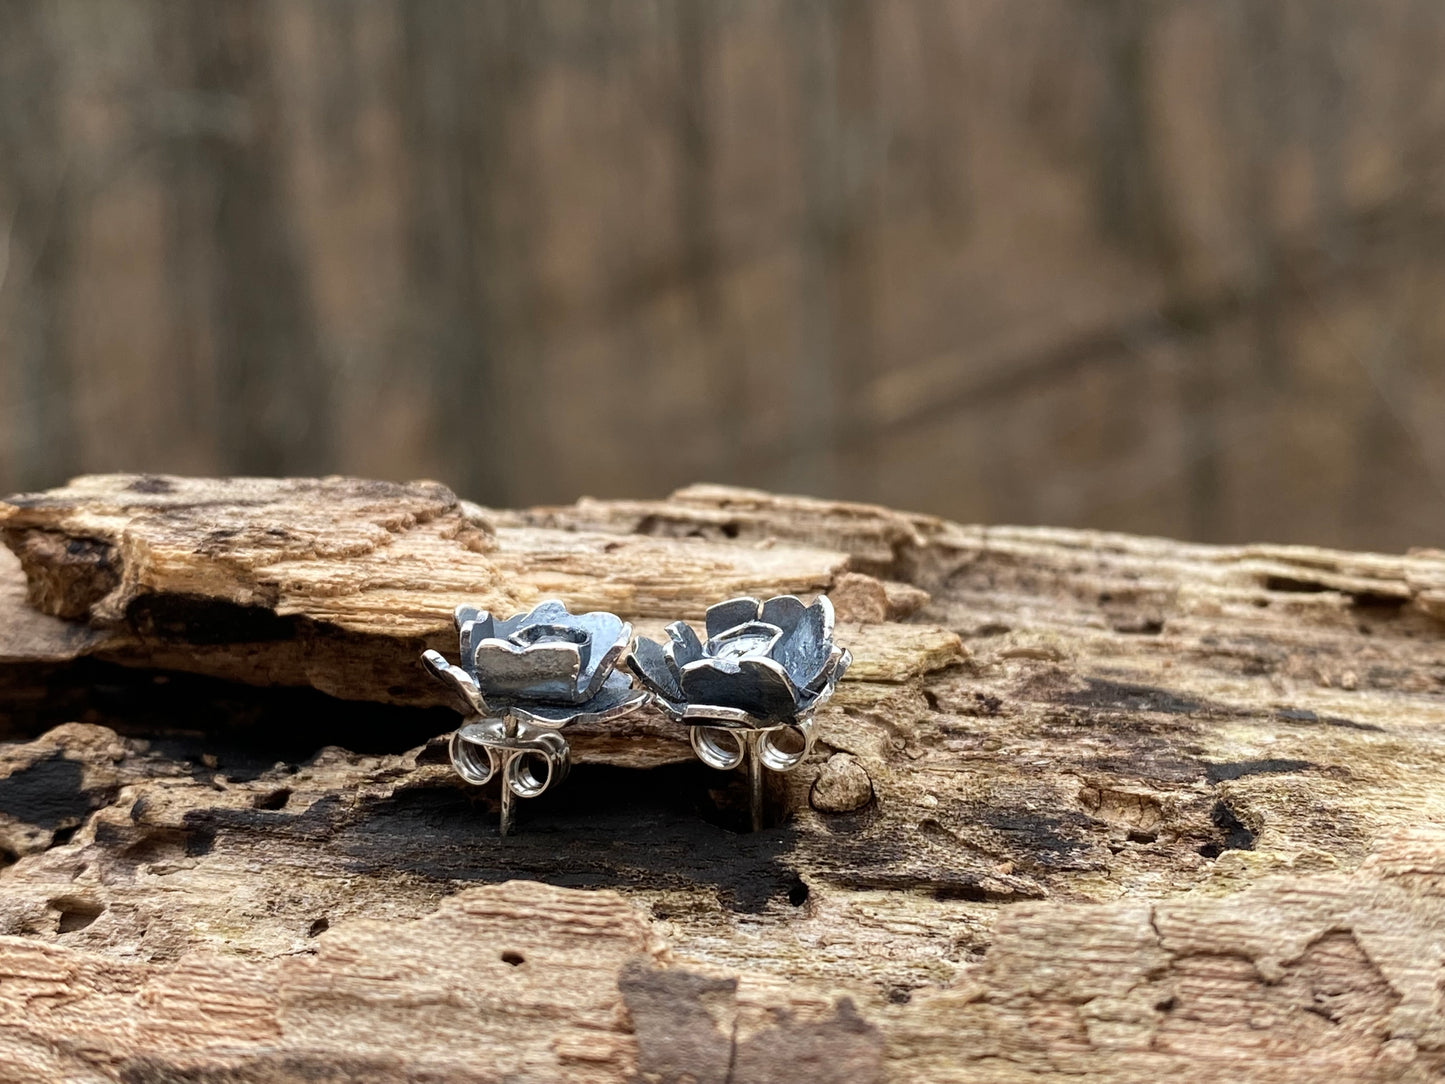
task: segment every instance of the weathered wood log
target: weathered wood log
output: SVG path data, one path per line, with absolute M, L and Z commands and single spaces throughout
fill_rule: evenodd
M 15 555 L 0 566 L 0 849 L 0 1080 L 960 1080 L 1435 1080 L 1445 1067 L 1445 552 L 1386 556 L 1267 546 L 1221 548 L 1077 531 L 970 527 L 874 508 L 699 486 L 659 502 L 595 502 L 515 513 L 477 508 L 434 484 L 97 477 L 0 503 L 0 529 Z M 823 715 L 817 756 L 773 785 L 774 828 L 743 834 L 740 783 L 694 763 L 680 730 L 654 712 L 575 732 L 573 777 L 522 808 L 520 835 L 497 839 L 491 788 L 468 788 L 449 771 L 441 741 L 457 718 L 416 661 L 423 647 L 454 651 L 450 609 L 462 599 L 504 611 L 549 597 L 618 611 L 647 633 L 735 591 L 830 591 L 856 662 Z

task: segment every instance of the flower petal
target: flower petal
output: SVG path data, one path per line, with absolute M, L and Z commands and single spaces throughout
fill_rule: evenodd
M 456 607 L 454 611 L 454 622 L 459 632 L 465 625 L 487 616 L 486 612 L 474 606 L 463 604 Z
M 492 636 L 487 638 L 506 639 L 513 635 L 529 615 L 523 612 L 504 619 L 494 617 Z
M 544 623 L 552 623 L 571 616 L 565 604 L 559 600 L 551 599 L 539 603 L 526 615 L 522 625 L 528 625 Z
M 461 659 L 464 667 L 471 665 L 473 654 L 473 645 L 480 640 L 493 635 L 493 623 L 490 615 L 474 606 L 459 605 L 454 612 L 454 620 L 459 633 Z
M 754 597 L 740 597 L 715 604 L 706 611 L 706 630 L 710 638 L 746 622 L 757 621 L 762 603 Z
M 685 667 L 682 672 L 682 687 L 689 705 L 689 718 L 693 709 L 710 706 L 739 709 L 761 720 L 788 718 L 796 713 L 798 704 L 797 691 L 782 666 L 772 659 L 746 657 L 739 660 L 705 659 Z
M 627 650 L 632 636 L 632 627 L 630 623 L 622 623 L 615 641 L 601 650 L 601 645 L 594 645 L 590 672 L 579 678 L 579 696 L 586 699 L 597 694 L 616 671 L 621 659 Z
M 480 714 L 488 710 L 480 690 L 471 674 L 462 668 L 451 664 L 439 653 L 433 650 L 427 650 L 422 653 L 422 662 L 433 676 L 448 683 L 472 711 Z
M 554 598 L 549 598 L 524 613 L 515 613 L 510 617 L 496 617 L 490 634 L 500 640 L 505 640 L 520 629 L 524 629 L 531 624 L 552 624 L 558 621 L 564 621 L 571 616 L 564 605 Z
M 832 696 L 840 679 L 852 661 L 851 652 L 835 646 L 827 664 L 822 672 L 809 688 L 804 690 L 801 697 L 802 708 L 809 711 L 822 705 Z
M 849 651 L 834 644 L 831 649 L 828 661 L 819 675 L 811 684 L 809 688 L 820 689 L 829 685 L 836 685 L 852 661 L 852 657 Z
M 640 706 L 646 698 L 646 692 L 633 687 L 625 674 L 614 670 L 597 695 L 583 702 L 574 704 L 543 704 L 529 701 L 509 709 L 518 717 L 546 726 L 560 727 L 575 722 L 601 721 L 622 715 Z
M 477 643 L 474 654 L 474 673 L 485 697 L 503 700 L 537 700 L 571 704 L 577 701 L 577 678 L 582 663 L 578 645 L 565 642 L 545 642 L 525 647 L 501 639 L 489 638 Z
M 532 625 L 564 622 L 570 616 L 564 604 L 557 600 L 545 600 L 527 612 L 514 615 L 508 619 L 495 619 L 493 637 L 500 639 L 507 639 L 521 629 Z
M 805 610 L 795 627 L 782 638 L 773 653 L 799 688 L 810 688 L 827 665 L 832 651 L 833 611 L 832 604 L 825 595 L 819 595 L 815 602 Z
M 638 637 L 626 659 L 627 666 L 650 691 L 672 701 L 682 701 L 682 690 L 676 672 L 670 667 L 666 651 L 662 645 L 646 637 Z
M 570 627 L 581 631 L 588 640 L 582 647 L 582 668 L 579 678 L 579 695 L 584 699 L 599 691 L 608 674 L 615 668 L 631 639 L 631 626 L 612 613 L 599 611 L 568 617 L 565 623 Z
M 796 627 L 805 612 L 806 608 L 800 599 L 792 595 L 781 595 L 769 599 L 764 602 L 761 609 L 761 620 L 779 627 L 786 634 Z
M 668 625 L 666 630 L 671 642 L 664 647 L 666 659 L 680 688 L 681 668 L 702 658 L 704 653 L 702 644 L 693 628 L 687 622 L 679 621 Z

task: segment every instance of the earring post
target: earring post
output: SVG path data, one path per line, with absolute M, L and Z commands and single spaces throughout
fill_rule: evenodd
M 517 799 L 508 779 L 508 774 L 505 770 L 501 773 L 501 805 L 499 831 L 500 837 L 507 837 L 515 832 L 516 822 L 516 807 Z
M 757 750 L 758 736 L 757 731 L 749 734 L 746 740 L 746 757 L 748 778 L 751 831 L 756 832 L 762 829 L 764 821 L 763 765 Z
M 504 760 L 503 769 L 500 773 L 501 791 L 501 802 L 499 832 L 500 837 L 507 837 L 515 831 L 516 823 L 516 795 L 511 785 L 509 768 L 513 759 L 518 755 L 512 751 Z M 510 741 L 517 737 L 518 725 L 516 716 L 509 712 L 503 718 L 503 736 Z

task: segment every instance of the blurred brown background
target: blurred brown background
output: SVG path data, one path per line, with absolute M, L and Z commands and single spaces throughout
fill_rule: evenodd
M 967 520 L 1087 525 L 1215 540 L 1275 539 L 1388 549 L 1445 543 L 1445 10 L 1439 0 L 812 0 L 669 3 L 520 0 L 192 3 L 13 0 L 0 6 L 0 492 L 55 484 L 73 473 L 109 469 L 433 477 L 486 504 L 562 502 L 580 495 L 655 495 L 697 479 L 875 500 Z

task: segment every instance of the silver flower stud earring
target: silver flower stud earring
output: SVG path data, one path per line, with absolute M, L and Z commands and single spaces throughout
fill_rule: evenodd
M 833 607 L 822 594 L 809 607 L 793 596 L 778 596 L 763 602 L 751 597 L 736 598 L 711 606 L 706 613 L 707 642 L 702 642 L 687 623 L 679 621 L 667 627 L 669 642 L 665 645 L 639 637 L 625 661 L 668 716 L 689 726 L 692 747 L 704 764 L 724 771 L 748 762 L 752 828 L 762 828 L 762 768 L 788 772 L 803 761 L 814 743 L 814 711 L 829 698 L 852 656 L 833 642 Z
M 460 636 L 461 666 L 450 664 L 439 652 L 427 650 L 421 658 L 433 675 L 453 686 L 469 714 L 449 741 L 452 766 L 465 781 L 481 786 L 499 772 L 502 776 L 500 835 L 509 835 L 515 827 L 515 798 L 534 798 L 565 777 L 570 767 L 570 747 L 559 731 L 573 722 L 611 719 L 638 708 L 647 696 L 616 668 L 631 636 L 631 626 L 610 612 L 571 614 L 560 601 L 545 601 L 530 612 L 502 620 L 471 606 L 458 606 L 454 617 Z

